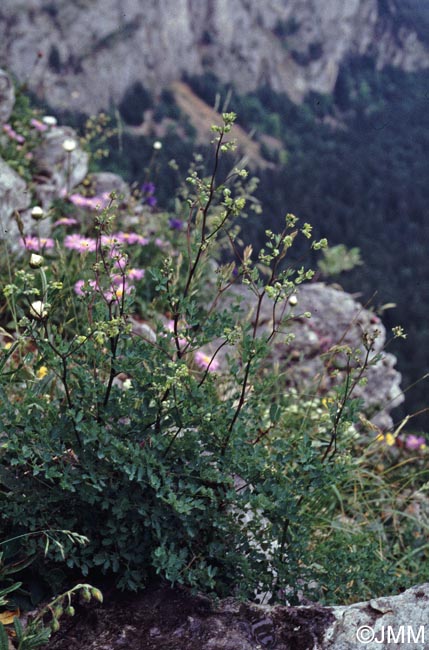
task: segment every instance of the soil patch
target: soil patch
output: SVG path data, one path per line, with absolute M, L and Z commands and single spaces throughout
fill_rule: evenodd
M 187 590 L 159 587 L 149 589 L 138 595 L 111 594 L 103 605 L 97 604 L 76 607 L 76 617 L 62 619 L 60 630 L 52 638 L 46 650 L 266 650 L 308 650 L 318 645 L 322 639 L 324 631 L 334 619 L 331 609 L 318 606 L 302 607 L 264 607 L 229 599 L 213 602 L 204 596 L 191 596 Z

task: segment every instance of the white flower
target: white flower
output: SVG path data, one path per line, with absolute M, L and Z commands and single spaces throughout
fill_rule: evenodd
M 48 315 L 47 305 L 41 301 L 35 301 L 31 303 L 29 311 L 30 311 L 30 315 L 38 320 L 41 320 L 47 317 Z
M 296 306 L 298 302 L 298 299 L 296 295 L 291 295 L 289 298 L 289 304 L 292 306 Z
M 44 213 L 43 209 L 39 206 L 34 206 L 31 211 L 31 216 L 35 221 L 43 219 L 44 215 Z
M 62 146 L 64 150 L 68 153 L 70 153 L 75 150 L 77 146 L 77 142 L 74 139 L 68 138 L 63 142 Z
M 40 268 L 44 261 L 44 257 L 35 253 L 31 253 L 29 264 L 31 268 Z
M 162 149 L 162 142 L 161 142 L 157 140 L 153 144 L 153 149 L 158 151 Z
M 128 390 L 132 388 L 132 382 L 130 378 L 128 378 L 124 380 L 122 386 L 123 390 Z
M 57 124 L 57 119 L 53 116 L 49 115 L 45 115 L 42 119 L 42 121 L 45 125 L 50 126 L 56 126 Z

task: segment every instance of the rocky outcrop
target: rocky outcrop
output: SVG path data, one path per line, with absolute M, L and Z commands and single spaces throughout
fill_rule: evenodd
M 15 92 L 13 83 L 9 75 L 4 71 L 0 69 L 0 125 L 6 123 L 9 118 L 13 108 L 15 101 Z
M 80 2 L 36 0 L 3 0 L 0 9 L 0 64 L 9 68 L 35 92 L 56 107 L 91 112 L 119 103 L 127 90 L 138 80 L 155 91 L 188 73 L 192 75 L 212 71 L 226 82 L 233 81 L 241 91 L 247 91 L 264 84 L 285 92 L 298 102 L 310 90 L 327 93 L 333 90 L 341 62 L 350 55 L 372 55 L 380 67 L 389 64 L 411 70 L 429 66 L 428 52 L 411 23 L 402 23 L 392 0 L 381 3 L 377 0 L 287 0 L 274 0 L 266 4 L 256 0 L 162 0 L 87 0 Z
M 49 644 L 49 650 L 81 650 L 116 650 L 125 647 L 131 650 L 232 650 L 354 650 L 361 648 L 372 650 L 422 650 L 429 639 L 429 583 L 410 589 L 398 596 L 378 598 L 346 606 L 325 607 L 314 604 L 296 607 L 276 606 L 259 606 L 227 599 L 214 604 L 205 597 L 192 597 L 183 590 L 156 589 L 115 603 L 82 612 L 77 618 L 67 622 Z
M 99 196 L 106 193 L 114 192 L 118 200 L 122 200 L 127 201 L 130 197 L 130 189 L 127 183 L 118 175 L 110 172 L 98 172 L 87 175 L 87 178 L 93 194 Z
M 30 204 L 30 194 L 24 181 L 4 160 L 0 158 L 0 240 L 4 240 L 12 242 L 17 242 L 19 235 L 18 226 L 14 216 L 27 209 Z

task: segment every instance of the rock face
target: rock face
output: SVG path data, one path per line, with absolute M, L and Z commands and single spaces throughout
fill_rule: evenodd
M 15 93 L 13 84 L 11 79 L 9 75 L 4 71 L 0 69 L 0 125 L 6 123 L 9 118 L 13 108 L 15 101 Z
M 31 196 L 24 181 L 4 160 L 0 158 L 0 238 L 10 242 L 17 243 L 19 236 L 19 232 L 17 224 L 14 218 L 15 213 L 23 211 L 30 205 Z
M 108 193 L 115 192 L 118 199 L 123 196 L 124 200 L 129 199 L 130 193 L 130 189 L 126 182 L 118 175 L 110 172 L 98 172 L 87 175 L 88 180 L 94 194 L 98 196 L 102 195 L 104 193 Z
M 56 107 L 93 112 L 119 102 L 127 89 L 137 81 L 152 89 L 158 89 L 180 78 L 185 72 L 192 75 L 211 70 L 225 82 L 233 81 L 243 92 L 266 83 L 300 101 L 308 91 L 332 92 L 340 64 L 347 56 L 356 54 L 373 56 L 379 67 L 389 64 L 411 70 L 429 66 L 428 50 L 410 23 L 401 22 L 395 0 L 304 0 L 274 0 L 266 4 L 256 0 L 113 0 L 82 0 L 78 2 L 35 0 L 2 0 L 0 11 L 0 64 L 11 69 L 22 82 L 26 81 L 32 90 Z
M 214 604 L 204 597 L 192 597 L 184 591 L 163 589 L 150 590 L 127 601 L 111 603 L 88 612 L 83 611 L 74 619 L 62 622 L 61 629 L 48 646 L 49 650 L 81 650 L 114 650 L 125 647 L 129 650 L 244 650 L 356 650 L 363 647 L 372 650 L 422 650 L 429 639 L 429 584 L 408 589 L 399 596 L 378 598 L 348 606 L 323 607 L 315 604 L 300 607 L 258 606 L 227 599 Z

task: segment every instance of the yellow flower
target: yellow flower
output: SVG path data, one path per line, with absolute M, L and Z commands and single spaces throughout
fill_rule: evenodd
M 391 433 L 389 431 L 389 433 L 377 435 L 376 440 L 379 442 L 384 442 L 389 446 L 393 446 L 396 444 L 396 440 L 395 436 Z
M 48 374 L 48 369 L 47 367 L 43 365 L 38 369 L 36 373 L 36 377 L 41 380 L 42 379 Z
M 327 409 L 328 409 L 329 405 L 333 403 L 334 401 L 335 400 L 331 397 L 323 397 L 321 401 L 322 405 Z

